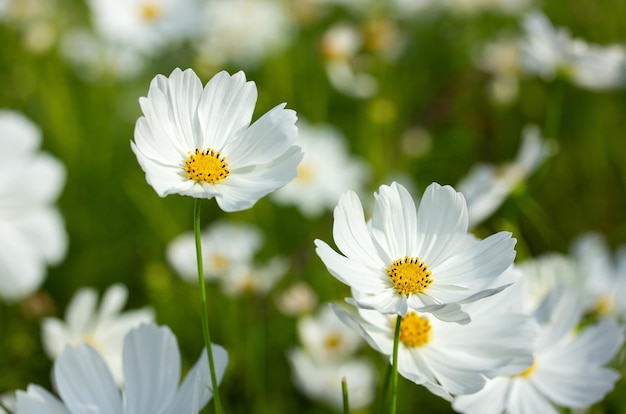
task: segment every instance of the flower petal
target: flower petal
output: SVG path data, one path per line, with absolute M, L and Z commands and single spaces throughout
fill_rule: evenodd
M 17 412 L 21 414 L 39 414 L 43 413 L 50 414 L 70 414 L 70 411 L 55 397 L 45 389 L 37 385 L 30 384 L 28 387 L 26 392 L 21 391 L 17 391 Z
M 146 324 L 134 329 L 128 333 L 124 340 L 123 359 L 127 412 L 134 414 L 159 414 L 164 413 L 176 393 L 180 374 L 180 355 L 176 339 L 168 327 L 159 327 L 154 324 Z

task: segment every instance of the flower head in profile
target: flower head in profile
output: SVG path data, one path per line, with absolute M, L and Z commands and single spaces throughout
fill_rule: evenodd
M 197 414 L 212 399 L 211 383 L 206 350 L 178 386 L 181 368 L 180 354 L 176 338 L 169 328 L 148 324 L 133 329 L 125 336 L 123 354 L 124 388 L 121 394 L 106 364 L 98 352 L 88 344 L 81 344 L 76 347 L 66 347 L 54 363 L 53 378 L 61 400 L 38 385 L 29 385 L 26 392 L 17 391 L 17 412 L 24 414 L 52 413 L 59 414 L 80 414 L 90 412 L 123 414 L 148 413 L 176 414 L 183 413 Z M 219 345 L 212 345 L 218 381 L 222 379 L 228 360 L 227 352 Z
M 474 227 L 493 214 L 513 191 L 541 166 L 546 159 L 555 153 L 556 147 L 553 141 L 543 139 L 539 129 L 534 125 L 527 125 L 522 132 L 522 139 L 518 153 L 514 161 L 497 166 L 485 163 L 476 164 L 468 174 L 458 184 L 457 189 L 463 194 L 467 202 L 470 227 Z
M 42 323 L 42 338 L 44 349 L 50 358 L 55 359 L 64 350 L 67 345 L 76 346 L 81 343 L 90 344 L 100 355 L 107 364 L 116 383 L 121 384 L 123 380 L 122 369 L 122 348 L 124 337 L 131 329 L 154 320 L 154 312 L 148 308 L 122 312 L 128 296 L 128 289 L 123 285 L 117 284 L 108 288 L 103 295 L 99 309 L 96 309 L 97 299 L 96 290 L 89 288 L 80 289 L 75 295 L 67 307 L 64 321 L 56 318 L 45 318 Z
M 67 249 L 68 241 L 63 219 L 54 204 L 62 191 L 65 179 L 65 168 L 59 160 L 44 152 L 38 150 L 41 143 L 41 133 L 38 127 L 20 113 L 0 109 L 0 299 L 11 301 L 21 300 L 37 290 L 46 277 L 47 266 L 57 264 L 64 258 Z
M 337 253 L 325 242 L 316 239 L 317 253 L 333 276 L 352 287 L 359 306 L 377 310 L 384 313 L 405 315 L 409 309 L 421 312 L 435 312 L 437 317 L 450 321 L 469 322 L 468 316 L 460 310 L 460 303 L 469 303 L 497 292 L 500 288 L 486 289 L 487 285 L 511 265 L 515 256 L 515 241 L 507 231 L 495 234 L 483 240 L 475 240 L 468 232 L 468 215 L 464 196 L 450 187 L 433 183 L 427 188 L 417 210 L 410 193 L 401 185 L 394 183 L 389 186 L 382 185 L 376 195 L 371 221 L 365 221 L 362 205 L 354 192 L 343 194 L 334 212 L 333 234 L 336 245 L 343 254 Z
M 203 88 L 199 79 L 191 69 L 183 70 L 175 69 L 168 78 L 159 74 L 153 79 L 147 96 L 139 99 L 144 116 L 138 119 L 135 130 L 135 139 L 131 146 L 150 184 L 161 197 L 171 194 L 187 195 L 197 198 L 215 198 L 221 209 L 228 212 L 243 210 L 249 208 L 265 195 L 283 186 L 297 176 L 297 166 L 302 157 L 300 148 L 294 145 L 297 133 L 295 111 L 285 109 L 285 104 L 278 105 L 250 124 L 257 96 L 255 82 L 247 81 L 242 71 L 230 76 L 227 72 L 219 72 Z
M 498 413 L 524 414 L 545 413 L 555 414 L 561 412 L 555 406 L 571 408 L 585 408 L 601 400 L 613 387 L 619 376 L 617 372 L 604 366 L 612 359 L 623 343 L 625 334 L 613 318 L 604 319 L 579 331 L 575 330 L 581 320 L 582 310 L 578 295 L 561 287 L 552 291 L 535 311 L 533 316 L 541 328 L 533 344 L 534 363 L 528 368 L 513 375 L 501 376 L 489 380 L 483 389 L 470 395 L 457 396 L 453 406 L 456 411 L 469 414 Z

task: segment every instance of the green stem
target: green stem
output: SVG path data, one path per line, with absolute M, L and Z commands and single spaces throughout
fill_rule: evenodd
M 377 412 L 381 414 L 386 414 L 386 408 L 388 404 L 389 400 L 389 395 L 391 378 L 392 366 L 391 364 L 388 364 L 386 370 L 382 390 L 382 397 L 378 403 L 378 407 Z
M 389 414 L 396 414 L 397 396 L 397 382 L 398 384 L 397 365 L 399 340 L 399 336 L 402 317 L 398 315 L 396 318 L 396 323 L 394 337 L 394 342 L 392 363 L 391 384 L 391 396 L 390 409 Z
M 554 139 L 558 139 L 561 121 L 565 87 L 565 80 L 559 76 L 554 81 L 549 99 L 549 105 L 546 119 L 544 135 L 548 138 Z
M 200 233 L 200 207 L 201 199 L 195 199 L 194 210 L 194 225 L 195 241 L 198 275 L 198 279 L 200 290 L 202 325 L 204 339 L 207 351 L 210 372 L 212 385 L 212 389 L 215 411 L 218 414 L 223 414 L 219 391 L 217 377 L 216 377 L 214 360 L 211 346 L 211 342 L 208 319 L 206 287 L 204 276 L 202 256 L 202 249 Z
M 341 382 L 342 384 L 343 405 L 343 413 L 345 414 L 349 414 L 349 400 L 348 395 L 347 378 L 343 377 Z

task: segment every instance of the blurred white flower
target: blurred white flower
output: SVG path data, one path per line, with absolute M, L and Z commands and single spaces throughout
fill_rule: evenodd
M 572 81 L 579 86 L 592 90 L 600 90 L 623 89 L 626 85 L 626 50 L 624 46 L 618 45 L 601 46 L 590 44 L 581 40 L 576 39 L 571 43 L 572 63 Z
M 504 104 L 511 102 L 517 97 L 519 86 L 519 79 L 521 68 L 519 43 L 517 39 L 509 36 L 502 36 L 494 40 L 483 45 L 481 49 L 475 58 L 476 65 L 482 70 L 492 75 L 490 82 L 490 94 L 492 98 L 496 102 Z
M 215 198 L 220 208 L 226 212 L 238 211 L 250 208 L 262 197 L 286 184 L 297 176 L 297 166 L 302 157 L 301 149 L 294 144 L 297 134 L 295 111 L 284 109 L 285 104 L 277 105 L 250 126 L 257 95 L 256 84 L 246 80 L 244 72 L 239 72 L 232 76 L 223 71 L 214 76 L 204 88 L 195 73 L 190 69 L 183 71 L 175 69 L 168 78 L 159 74 L 152 80 L 147 98 L 139 98 L 144 115 L 137 120 L 135 131 L 135 140 L 131 146 L 150 184 L 161 197 L 171 194 L 187 195 L 197 198 Z
M 526 16 L 524 23 L 525 35 L 521 41 L 522 59 L 522 66 L 529 73 L 538 75 L 547 80 L 552 80 L 557 74 L 561 74 L 578 86 L 593 90 L 620 89 L 626 87 L 626 51 L 623 46 L 617 45 L 602 46 L 589 43 L 581 39 L 574 39 L 566 28 L 555 28 L 544 14 L 538 11 L 533 11 Z
M 302 349 L 293 349 L 288 352 L 288 359 L 290 363 L 294 382 L 297 388 L 310 399 L 323 402 L 337 410 L 341 410 L 343 406 L 342 379 L 346 379 L 348 391 L 350 408 L 355 409 L 364 407 L 371 403 L 375 394 L 374 390 L 376 375 L 374 367 L 369 361 L 362 358 L 356 358 L 330 363 L 322 363 L 314 359 Z
M 134 77 L 144 68 L 146 59 L 128 46 L 110 43 L 96 36 L 90 31 L 83 29 L 73 29 L 65 32 L 61 38 L 60 51 L 61 56 L 73 65 L 78 76 L 89 81 L 98 81 L 104 79 L 126 79 Z
M 245 67 L 254 67 L 270 56 L 277 54 L 287 47 L 295 37 L 296 25 L 288 11 L 286 2 L 271 0 L 213 0 L 206 3 L 204 12 L 203 27 L 198 36 L 196 47 L 202 61 L 214 67 L 218 67 L 228 64 Z
M 529 73 L 538 75 L 547 80 L 552 80 L 559 72 L 568 73 L 571 71 L 571 57 L 570 52 L 571 36 L 568 30 L 563 28 L 556 29 L 544 14 L 538 11 L 532 11 L 525 17 L 523 22 L 524 34 L 520 46 L 522 54 L 521 60 L 523 68 Z
M 334 212 L 333 238 L 338 248 L 344 255 L 338 253 L 322 240 L 315 240 L 317 253 L 333 276 L 354 289 L 359 294 L 356 298 L 359 306 L 390 314 L 406 315 L 409 309 L 424 312 L 433 312 L 435 316 L 449 321 L 468 322 L 469 318 L 460 309 L 460 303 L 468 303 L 496 293 L 500 288 L 486 289 L 487 285 L 511 265 L 515 256 L 515 242 L 510 233 L 501 232 L 474 243 L 468 243 L 468 216 L 464 196 L 449 186 L 443 187 L 434 182 L 427 188 L 417 209 L 411 196 L 406 189 L 395 182 L 390 186 L 381 186 L 376 196 L 371 220 L 365 221 L 362 205 L 356 194 L 350 191 L 342 196 Z
M 91 12 L 91 19 L 95 30 L 102 39 L 113 45 L 122 45 L 144 54 L 149 55 L 157 53 L 165 46 L 177 43 L 196 33 L 201 23 L 200 16 L 201 0 L 88 0 L 87 3 Z
M 513 15 L 518 14 L 526 9 L 530 5 L 530 0 L 444 0 L 447 9 L 456 14 L 473 16 L 478 13 L 488 12 L 497 13 L 509 14 Z
M 286 273 L 289 268 L 289 261 L 283 257 L 274 257 L 265 264 L 256 263 L 256 262 L 242 264 L 234 266 L 228 274 L 222 278 L 222 289 L 224 293 L 231 296 L 254 295 L 262 295 L 267 294 Z
M 226 278 L 239 266 L 246 266 L 253 261 L 254 256 L 262 246 L 264 239 L 262 232 L 256 227 L 249 224 L 226 221 L 217 221 L 201 232 L 203 267 L 206 279 L 219 279 Z M 180 276 L 189 282 L 198 283 L 195 243 L 195 237 L 193 232 L 185 232 L 172 240 L 167 247 L 166 256 L 169 263 Z
M 344 137 L 334 128 L 328 124 L 312 125 L 298 120 L 298 138 L 296 142 L 303 149 L 304 157 L 298 168 L 298 174 L 297 178 L 271 195 L 273 199 L 282 204 L 296 204 L 302 213 L 308 217 L 316 217 L 335 206 L 340 196 L 348 190 L 352 190 L 358 193 L 362 190 L 370 174 L 368 166 L 364 161 L 350 156 Z
M 45 318 L 42 322 L 42 340 L 45 351 L 51 359 L 57 358 L 68 345 L 74 347 L 82 343 L 87 343 L 95 349 L 106 363 L 116 383 L 121 384 L 123 380 L 122 369 L 122 346 L 125 335 L 132 329 L 143 323 L 153 322 L 155 313 L 149 308 L 145 308 L 122 312 L 128 296 L 128 289 L 123 284 L 115 284 L 108 288 L 103 295 L 99 309 L 96 308 L 98 294 L 93 288 L 82 288 L 74 295 L 65 312 L 65 320 L 54 318 Z
M 68 241 L 63 219 L 54 204 L 62 191 L 66 175 L 64 166 L 59 160 L 46 153 L 38 150 L 41 143 L 41 133 L 38 127 L 22 115 L 14 111 L 0 110 L 0 298 L 9 301 L 19 300 L 29 295 L 39 288 L 46 276 L 46 266 L 58 264 L 65 257 Z
M 525 127 L 522 133 L 522 141 L 516 158 L 513 162 L 499 166 L 483 163 L 476 164 L 469 173 L 458 183 L 457 187 L 467 201 L 470 228 L 475 227 L 497 210 L 515 188 L 535 172 L 544 161 L 556 151 L 555 142 L 542 139 L 539 129 L 535 126 L 530 125 Z
M 196 414 L 203 409 L 212 397 L 210 373 L 205 348 L 196 363 L 178 386 L 181 368 L 180 354 L 176 338 L 169 328 L 148 324 L 133 329 L 125 336 L 123 354 L 124 386 L 121 394 L 105 362 L 94 348 L 86 344 L 65 348 L 54 364 L 53 374 L 55 386 L 60 396 L 60 400 L 40 386 L 31 384 L 26 391 L 17 391 L 17 411 L 21 414 L 39 414 L 43 413 L 72 414 L 91 412 L 124 414 L 139 413 L 159 413 L 170 414 L 187 413 Z M 219 345 L 212 345 L 218 383 L 222 379 L 228 360 L 227 352 Z
M 581 319 L 582 313 L 578 295 L 563 289 L 558 289 L 549 294 L 534 314 L 535 320 L 541 325 L 541 330 L 534 343 L 534 363 L 527 369 L 511 376 L 503 376 L 490 380 L 483 389 L 474 394 L 458 396 L 453 404 L 453 408 L 459 412 L 480 414 L 505 412 L 515 414 L 556 413 L 560 412 L 555 406 L 570 408 L 584 408 L 602 399 L 613 387 L 619 376 L 618 372 L 604 367 L 614 356 L 624 341 L 623 329 L 619 328 L 614 319 L 605 319 L 596 324 L 588 326 L 578 332 L 574 331 Z
M 452 395 L 473 393 L 481 389 L 488 378 L 495 376 L 512 363 L 528 366 L 532 363 L 532 344 L 536 330 L 534 323 L 525 315 L 509 313 L 486 312 L 475 312 L 470 323 L 463 325 L 442 321 L 427 314 L 411 311 L 402 317 L 399 335 L 398 352 L 398 373 L 417 384 L 424 386 L 433 393 L 448 400 L 452 400 Z M 336 307 L 332 307 L 345 324 L 363 336 L 370 346 L 392 360 L 395 327 L 397 315 L 386 315 L 374 310 L 357 308 L 358 315 L 352 315 Z M 484 306 L 480 301 L 470 304 L 475 307 Z
M 284 314 L 290 316 L 298 316 L 310 313 L 317 306 L 318 300 L 316 293 L 309 284 L 301 281 L 295 283 L 275 296 L 275 302 L 278 309 Z
M 576 270 L 579 275 L 579 283 L 575 284 L 585 311 L 593 313 L 600 317 L 613 316 L 618 318 L 621 322 L 626 322 L 626 247 L 622 247 L 613 257 L 603 236 L 598 233 L 588 233 L 580 236 L 574 240 L 570 255 L 575 264 Z
M 321 40 L 321 54 L 324 59 L 326 72 L 330 82 L 336 90 L 347 95 L 359 98 L 370 98 L 378 91 L 378 81 L 362 67 L 365 60 L 359 58 L 363 44 L 363 35 L 354 25 L 343 22 L 336 24 L 325 31 Z
M 320 364 L 333 364 L 338 361 L 344 360 L 353 355 L 362 344 L 362 339 L 358 333 L 345 327 L 329 306 L 323 306 L 315 316 L 306 316 L 298 320 L 297 327 L 300 340 L 304 348 L 314 361 Z

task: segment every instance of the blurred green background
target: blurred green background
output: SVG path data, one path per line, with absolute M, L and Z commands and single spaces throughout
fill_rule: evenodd
M 370 72 L 379 82 L 379 93 L 363 100 L 337 92 L 327 80 L 319 46 L 321 34 L 334 22 L 347 20 L 364 26 L 371 17 L 337 7 L 318 20 L 302 24 L 290 46 L 246 71 L 247 78 L 256 82 L 260 93 L 254 119 L 281 101 L 312 123 L 331 123 L 346 136 L 352 153 L 366 159 L 374 168 L 369 193 L 400 173 L 413 179 L 417 189 L 416 197 L 431 181 L 455 185 L 479 160 L 498 164 L 515 158 L 523 126 L 533 122 L 558 142 L 559 150 L 488 220 L 477 228 L 478 235 L 511 229 L 518 240 L 518 260 L 550 251 L 567 252 L 572 238 L 591 229 L 603 233 L 614 248 L 626 241 L 626 95 L 623 91 L 595 92 L 584 90 L 562 80 L 547 82 L 533 76 L 521 80 L 517 100 L 505 106 L 494 103 L 486 93 L 490 76 L 476 68 L 472 57 L 475 49 L 504 29 L 519 32 L 519 17 L 485 13 L 467 18 L 443 13 L 432 19 L 394 21 L 406 38 L 405 52 L 392 63 L 371 53 Z M 43 129 L 43 148 L 62 160 L 67 170 L 67 182 L 59 202 L 71 243 L 65 261 L 51 269 L 41 291 L 20 303 L 0 306 L 0 392 L 24 388 L 31 382 L 50 388 L 51 361 L 42 353 L 39 318 L 51 315 L 62 316 L 68 302 L 79 287 L 92 286 L 101 292 L 116 281 L 130 288 L 129 308 L 153 306 L 159 324 L 167 324 L 177 336 L 187 368 L 203 346 L 197 288 L 176 276 L 165 260 L 164 249 L 173 237 L 192 228 L 193 199 L 177 195 L 160 199 L 147 183 L 130 147 L 135 121 L 141 114 L 137 98 L 146 95 L 151 78 L 158 73 L 169 74 L 174 67 L 193 67 L 205 84 L 216 70 L 238 71 L 236 64 L 208 70 L 198 63 L 187 44 L 163 52 L 132 80 L 85 81 L 57 52 L 56 45 L 36 54 L 25 45 L 24 29 L 0 22 L 0 107 L 20 111 Z M 232 358 L 220 391 L 228 413 L 324 413 L 331 409 L 306 399 L 295 390 L 284 352 L 298 343 L 294 319 L 277 312 L 272 296 L 235 298 L 225 297 L 215 285 L 209 284 L 209 310 L 213 341 L 224 345 Z M 253 223 L 264 231 L 266 240 L 261 256 L 287 255 L 293 266 L 274 291 L 280 291 L 299 279 L 310 283 L 322 302 L 342 300 L 349 289 L 330 276 L 314 252 L 313 239 L 332 240 L 332 212 L 314 220 L 305 219 L 295 207 L 281 207 L 264 198 L 251 210 L 227 215 L 229 220 Z M 567 2 L 553 0 L 538 4 L 557 26 L 567 26 L 577 37 L 603 44 L 626 40 L 626 3 L 620 0 L 578 0 Z M 410 382 L 400 378 L 399 412 L 452 413 L 449 404 Z M 55 7 L 59 30 L 90 18 L 86 6 L 78 1 L 58 0 Z M 626 405 L 618 396 L 626 390 L 623 379 L 606 401 L 591 412 L 626 413 Z M 427 131 L 425 150 L 409 151 L 404 133 L 414 128 Z M 212 200 L 203 204 L 203 224 L 225 217 Z M 545 130 L 556 104 L 562 109 L 559 122 Z M 362 351 L 376 361 L 382 376 L 386 363 L 370 349 Z

